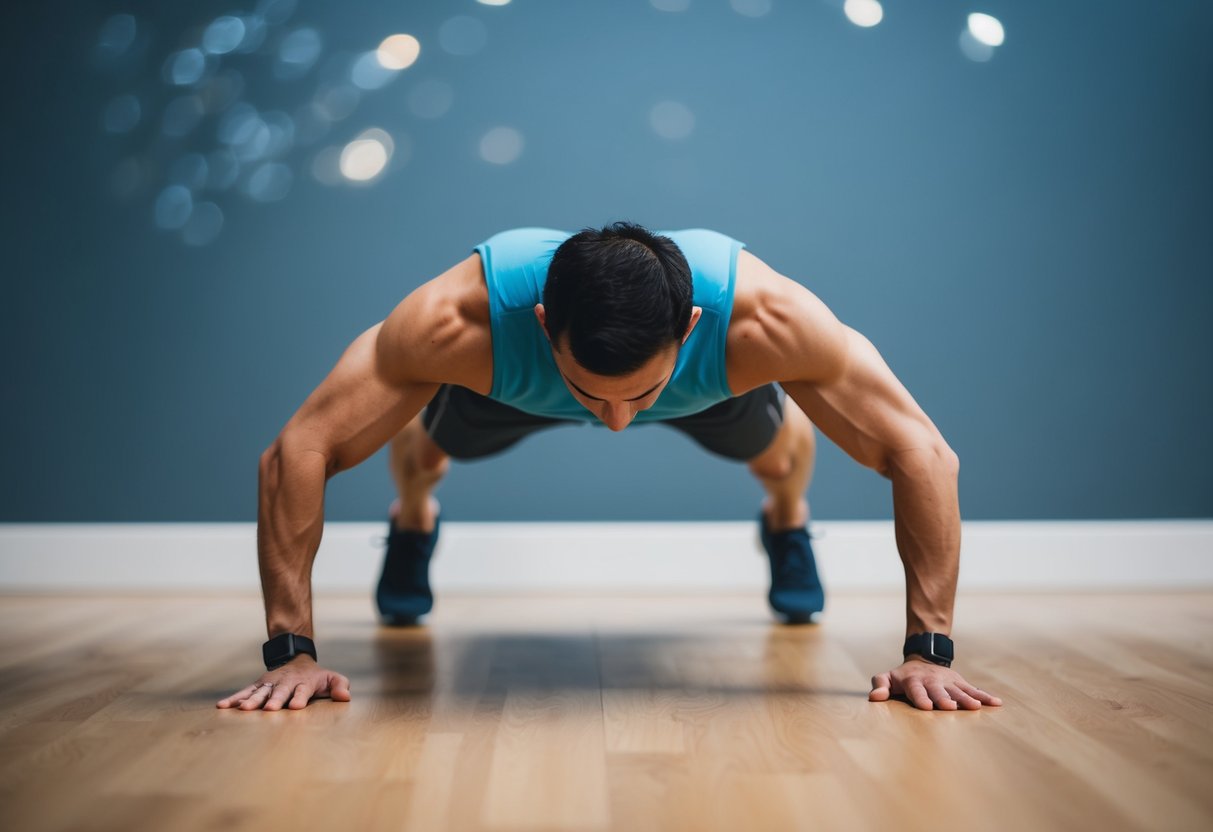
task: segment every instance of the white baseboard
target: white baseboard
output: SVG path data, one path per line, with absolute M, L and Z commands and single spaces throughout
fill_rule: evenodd
M 452 523 L 444 525 L 430 574 L 436 591 L 489 592 L 551 591 L 702 592 L 765 589 L 770 577 L 752 522 Z M 1138 521 L 965 521 L 959 584 L 966 589 L 1017 590 L 1074 590 L 1205 589 L 1213 587 L 1213 520 L 1146 520 Z M 150 524 L 0 524 L 0 592 L 258 590 L 260 585 L 253 523 Z M 892 521 L 826 521 L 813 523 L 818 569 L 827 590 L 903 590 L 904 574 L 896 549 Z M 313 570 L 313 587 L 318 591 L 372 591 L 380 569 L 386 523 L 329 523 Z

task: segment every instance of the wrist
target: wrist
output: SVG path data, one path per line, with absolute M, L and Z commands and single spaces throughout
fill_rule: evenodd
M 315 644 L 309 637 L 296 633 L 282 633 L 265 642 L 262 647 L 262 656 L 267 670 L 272 670 L 302 655 L 309 655 L 311 659 L 316 660 L 317 656 Z
M 920 632 L 909 635 L 903 645 L 903 659 L 908 661 L 914 658 L 948 668 L 954 660 L 955 655 L 953 642 L 946 634 L 938 632 Z

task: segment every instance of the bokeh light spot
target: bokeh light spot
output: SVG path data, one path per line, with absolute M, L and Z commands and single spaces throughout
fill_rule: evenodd
M 439 43 L 444 50 L 453 55 L 464 56 L 475 54 L 483 49 L 487 41 L 487 29 L 480 20 L 466 15 L 457 15 L 444 22 L 439 29 Z
M 256 12 L 268 22 L 275 25 L 283 23 L 293 15 L 297 6 L 297 0 L 259 0 L 256 6 Z
M 368 182 L 380 175 L 385 168 L 392 152 L 382 139 L 381 130 L 374 133 L 367 131 L 346 145 L 341 152 L 339 163 L 340 172 L 347 179 L 354 182 Z
M 883 9 L 878 0 L 846 0 L 843 9 L 846 16 L 855 25 L 866 28 L 875 26 L 883 20 Z
M 189 189 L 181 185 L 169 185 L 160 192 L 154 204 L 154 219 L 157 227 L 166 230 L 174 230 L 182 228 L 188 220 L 192 212 L 193 206 L 193 199 Z
M 246 184 L 246 193 L 253 199 L 259 202 L 272 202 L 280 200 L 286 196 L 293 182 L 293 175 L 289 167 L 284 164 L 275 162 L 266 162 L 255 169 Z
M 218 128 L 218 137 L 221 143 L 226 144 L 240 162 L 255 161 L 267 155 L 274 137 L 269 125 L 260 113 L 251 105 L 246 102 L 240 102 L 229 110 L 220 120 Z
M 661 137 L 670 140 L 679 140 L 687 138 L 693 131 L 695 126 L 695 118 L 692 112 L 682 103 L 674 101 L 661 101 L 650 110 L 650 124 L 653 130 Z
M 262 15 L 243 15 L 241 19 L 245 30 L 243 38 L 236 51 L 245 54 L 256 52 L 264 44 L 269 28 L 267 21 Z
M 186 244 L 194 246 L 204 246 L 209 244 L 219 235 L 224 223 L 224 216 L 221 209 L 214 202 L 201 202 L 196 205 L 182 230 L 182 239 Z
M 484 134 L 479 143 L 479 154 L 483 160 L 493 164 L 502 165 L 513 163 L 520 157 L 524 147 L 524 140 L 522 134 L 514 128 L 500 126 L 491 129 Z
M 478 0 L 479 4 L 490 6 L 504 6 L 509 4 L 512 0 Z
M 332 186 L 342 183 L 342 175 L 340 165 L 343 148 L 334 146 L 323 148 L 316 156 L 311 166 L 311 170 L 314 177 L 323 184 Z
M 766 16 L 772 10 L 772 4 L 771 0 L 730 0 L 730 4 L 734 11 L 741 15 L 754 18 Z
M 218 18 L 208 25 L 202 36 L 202 47 L 208 53 L 214 55 L 221 55 L 229 53 L 239 47 L 245 35 L 245 22 L 239 17 L 227 15 Z
M 294 147 L 295 131 L 295 124 L 292 118 L 284 112 L 278 111 L 268 111 L 261 116 L 269 132 L 268 142 L 264 150 L 264 155 L 271 158 L 287 154 Z
M 168 59 L 166 63 L 166 79 L 174 85 L 183 86 L 193 85 L 201 80 L 207 68 L 206 56 L 202 51 L 196 48 L 189 48 L 173 54 Z
M 1001 22 L 991 15 L 979 13 L 968 14 L 968 30 L 977 41 L 991 47 L 1001 46 L 1005 40 L 1005 31 Z
M 212 190 L 221 191 L 228 189 L 236 182 L 240 172 L 240 164 L 234 154 L 227 150 L 213 150 L 207 157 L 207 188 Z
M 100 54 L 108 58 L 118 57 L 127 51 L 134 42 L 137 32 L 137 21 L 131 14 L 117 14 L 110 17 L 103 23 L 98 36 L 97 49 Z
M 103 117 L 103 124 L 106 131 L 115 134 L 128 132 L 138 125 L 141 115 L 141 106 L 138 98 L 130 94 L 126 94 L 115 97 L 107 104 Z
M 387 68 L 382 64 L 377 52 L 371 51 L 363 54 L 354 62 L 350 72 L 350 79 L 356 87 L 366 90 L 373 90 L 381 88 L 398 76 L 398 70 Z
M 959 45 L 962 52 L 966 57 L 975 62 L 988 62 L 993 56 L 995 48 L 978 40 L 966 29 L 959 34 Z
M 379 62 L 384 68 L 391 70 L 403 70 L 415 63 L 419 56 L 421 47 L 420 43 L 416 37 L 408 34 L 395 34 L 384 39 L 376 51 L 376 55 Z
M 320 55 L 322 44 L 319 33 L 309 26 L 291 31 L 281 42 L 278 52 L 278 60 L 275 64 L 275 74 L 278 78 L 286 80 L 300 77 L 308 72 Z
M 248 139 L 255 127 L 255 122 L 259 117 L 256 109 L 246 102 L 240 102 L 231 108 L 219 121 L 217 135 L 220 142 L 230 145 L 238 144 Z

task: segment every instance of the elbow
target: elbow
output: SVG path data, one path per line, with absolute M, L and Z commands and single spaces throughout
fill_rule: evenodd
M 936 471 L 941 471 L 953 480 L 958 479 L 959 471 L 959 458 L 955 451 L 945 442 L 941 440 L 931 448 L 928 464 L 932 466 Z
M 924 471 L 942 471 L 955 480 L 959 477 L 959 456 L 944 440 L 940 439 L 928 445 L 885 453 L 874 468 L 882 477 L 892 480 L 896 472 L 915 474 Z
M 945 444 L 942 448 L 942 454 L 945 460 L 946 466 L 950 474 L 954 477 L 958 477 L 960 464 L 958 454 L 949 446 Z
M 338 472 L 334 456 L 318 447 L 316 443 L 305 439 L 296 432 L 283 431 L 262 453 L 259 459 L 259 475 L 263 484 L 270 484 L 276 481 L 284 465 L 290 467 L 292 462 L 310 454 L 319 455 L 324 461 L 324 472 L 326 481 Z

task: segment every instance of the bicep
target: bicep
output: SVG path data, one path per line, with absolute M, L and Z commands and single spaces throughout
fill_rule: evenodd
M 326 470 L 329 476 L 357 465 L 380 448 L 421 410 L 438 389 L 438 383 L 405 380 L 398 369 L 387 365 L 387 353 L 378 347 L 382 326 L 382 322 L 363 332 L 349 345 L 328 375 L 308 397 L 283 429 L 279 441 L 297 449 L 321 452 L 326 458 Z
M 841 328 L 835 341 L 845 346 L 836 359 L 838 370 L 827 380 L 793 380 L 780 383 L 811 420 L 833 441 L 858 462 L 888 477 L 889 460 L 895 455 L 913 450 L 940 450 L 946 448 L 942 435 L 888 366 L 874 345 L 864 336 L 853 328 L 838 324 Z

